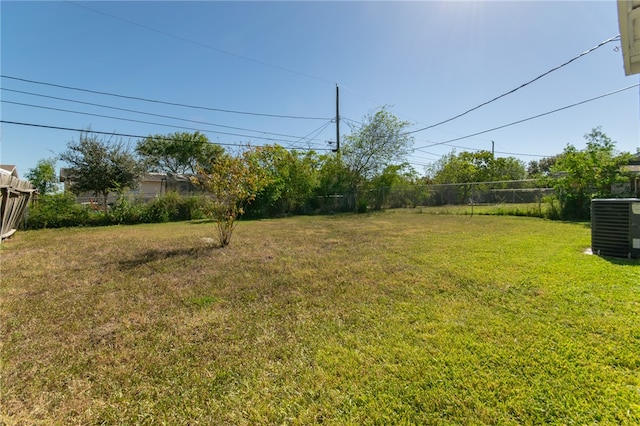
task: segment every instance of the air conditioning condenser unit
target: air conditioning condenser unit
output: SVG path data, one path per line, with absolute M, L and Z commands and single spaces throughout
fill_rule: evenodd
M 591 218 L 592 252 L 598 255 L 625 258 L 640 258 L 640 198 L 625 198 L 623 199 L 593 199 L 591 203 Z

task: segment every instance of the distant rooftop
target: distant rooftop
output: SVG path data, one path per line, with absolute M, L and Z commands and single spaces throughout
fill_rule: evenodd
M 19 178 L 17 168 L 15 165 L 8 165 L 0 164 L 0 173 L 6 175 L 15 176 L 13 177 Z

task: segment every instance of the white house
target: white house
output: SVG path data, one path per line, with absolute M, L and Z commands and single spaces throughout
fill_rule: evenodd
M 190 195 L 199 192 L 195 186 L 191 181 L 190 176 L 181 174 L 153 173 L 146 173 L 141 178 L 136 189 L 125 191 L 124 195 L 129 195 L 146 202 L 173 191 L 183 195 Z M 73 179 L 67 168 L 60 168 L 60 182 L 64 184 L 64 190 L 69 191 L 71 187 Z M 84 203 L 101 202 L 101 199 L 97 199 L 94 193 L 87 192 L 78 195 L 78 201 Z M 116 201 L 117 197 L 117 193 L 110 193 L 108 197 L 108 203 L 112 203 Z

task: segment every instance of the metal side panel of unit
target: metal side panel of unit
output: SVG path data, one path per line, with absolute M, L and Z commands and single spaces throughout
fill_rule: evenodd
M 636 249 L 633 248 L 635 244 L 640 244 L 640 235 L 635 238 L 631 238 L 635 228 L 640 233 L 640 223 L 633 225 L 633 223 L 640 222 L 640 217 L 633 212 L 636 204 L 640 204 L 640 200 L 630 199 L 597 199 L 592 201 L 592 226 L 591 230 L 592 236 L 592 249 L 593 253 L 605 256 L 619 257 L 624 258 L 640 256 L 640 246 Z
M 640 258 L 640 199 L 636 202 L 631 202 L 630 223 L 630 233 L 631 253 L 631 257 Z

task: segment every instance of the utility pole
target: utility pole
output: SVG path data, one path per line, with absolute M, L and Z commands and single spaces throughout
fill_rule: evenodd
M 339 111 L 339 87 L 336 83 L 336 119 L 335 117 L 336 123 L 336 148 L 331 151 L 338 153 L 340 152 L 340 137 L 339 124 L 340 120 Z
M 494 148 L 495 144 L 493 140 L 491 141 L 492 143 L 492 149 L 491 154 L 492 152 L 492 158 L 495 158 L 494 153 Z

